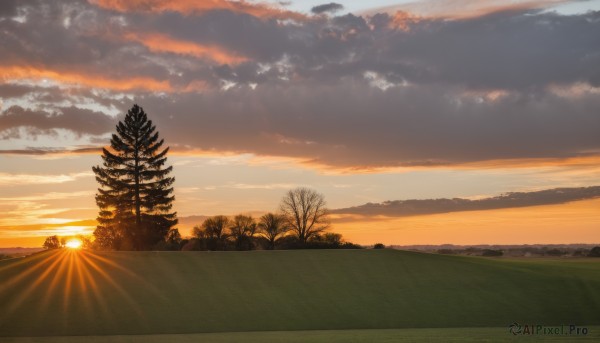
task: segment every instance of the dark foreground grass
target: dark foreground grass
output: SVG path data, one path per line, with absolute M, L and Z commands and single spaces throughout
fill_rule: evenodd
M 0 336 L 35 336 L 180 334 L 210 332 L 226 332 L 263 331 L 494 327 L 506 333 L 508 324 L 513 322 L 549 325 L 571 324 L 592 326 L 600 324 L 600 263 L 590 259 L 568 260 L 508 260 L 436 255 L 388 250 L 343 251 L 339 250 L 301 251 L 205 252 L 46 252 L 23 259 L 0 262 Z M 284 341 L 301 333 L 279 333 Z M 472 329 L 462 329 L 466 337 L 473 334 Z
M 598 342 L 600 338 L 600 327 L 590 327 L 591 332 L 587 335 L 573 336 L 538 335 L 528 336 L 513 336 L 504 328 L 464 328 L 400 329 L 360 330 L 332 330 L 245 332 L 215 333 L 182 334 L 146 335 L 96 336 L 65 336 L 43 337 L 15 337 L 3 338 L 3 343 L 77 343 L 81 342 L 90 343 L 188 343 L 227 343 L 231 342 L 258 343 L 359 343 L 370 343 L 374 342 L 383 343 L 410 342 L 414 343 L 427 342 L 453 342 L 458 343 L 481 342 L 582 342 Z

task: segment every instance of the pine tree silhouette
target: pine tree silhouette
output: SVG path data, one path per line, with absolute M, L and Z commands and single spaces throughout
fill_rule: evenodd
M 177 224 L 176 212 L 172 212 L 174 178 L 168 176 L 172 170 L 172 166 L 165 167 L 169 147 L 159 151 L 164 143 L 152 122 L 141 107 L 136 104 L 128 112 L 123 120 L 116 127 L 117 133 L 112 135 L 110 151 L 104 147 L 102 156 L 103 162 L 102 166 L 94 166 L 93 170 L 100 187 L 96 196 L 96 202 L 100 209 L 98 219 L 99 224 L 94 232 L 98 247 L 119 250 L 148 250 L 165 237 L 171 228 Z

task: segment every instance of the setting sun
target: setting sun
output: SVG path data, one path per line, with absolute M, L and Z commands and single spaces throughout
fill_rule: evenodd
M 65 246 L 68 248 L 73 249 L 81 249 L 82 245 L 82 241 L 78 239 L 70 239 L 70 240 L 66 242 Z

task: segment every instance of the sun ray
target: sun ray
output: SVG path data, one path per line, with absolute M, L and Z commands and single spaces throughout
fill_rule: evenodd
M 67 274 L 65 280 L 66 283 L 64 288 L 63 297 L 63 309 L 65 312 L 69 312 L 69 307 L 70 299 L 73 293 L 72 290 L 73 279 L 74 257 L 76 252 L 72 251 L 67 252 L 68 256 L 68 265 Z
M 98 286 L 89 269 L 85 268 L 82 261 L 81 263 L 84 268 L 82 268 L 84 277 L 87 279 L 90 285 L 90 292 L 87 293 L 90 297 L 91 306 L 92 310 L 96 312 L 102 320 L 104 322 L 114 322 L 113 318 L 110 314 L 109 308 L 105 302 L 103 294 Z
M 33 292 L 41 284 L 48 279 L 51 274 L 60 267 L 65 258 L 65 254 L 57 253 L 59 255 L 49 267 L 37 278 L 26 288 L 21 291 L 19 295 L 12 299 L 11 303 L 7 306 L 6 306 L 5 310 L 7 313 L 11 313 L 15 311 Z
M 31 303 L 40 311 L 29 314 L 31 320 L 30 327 L 34 327 L 41 323 L 47 322 L 48 318 L 40 317 L 42 313 L 57 312 L 61 315 L 53 319 L 58 330 L 65 330 L 69 322 L 80 316 L 86 317 L 86 323 L 95 323 L 101 327 L 114 327 L 119 324 L 112 319 L 116 311 L 130 311 L 133 319 L 143 324 L 146 317 L 130 285 L 135 284 L 142 287 L 144 292 L 150 292 L 158 301 L 166 301 L 166 296 L 154 285 L 150 284 L 139 274 L 123 266 L 130 256 L 126 253 L 114 259 L 108 259 L 99 252 L 65 248 L 28 257 L 21 261 L 8 262 L 12 264 L 18 264 L 20 268 L 3 265 L 2 274 L 4 281 L 0 282 L 0 292 L 3 290 L 13 292 L 3 294 L 5 306 L 1 318 L 9 318 L 21 312 Z M 116 304 L 113 300 L 107 303 L 107 299 L 116 299 Z M 15 277 L 10 278 L 11 272 Z
M 88 256 L 83 256 L 83 261 L 89 265 L 93 270 L 113 287 L 123 298 L 140 317 L 140 318 L 144 318 L 144 314 L 128 292 L 118 283 L 105 271 L 95 262 L 91 260 Z
M 86 256 L 86 258 L 93 259 L 102 264 L 105 264 L 109 266 L 117 269 L 128 274 L 130 276 L 138 278 L 140 277 L 135 273 L 130 270 L 111 260 L 101 256 L 99 254 L 95 253 L 91 253 Z
M 144 278 L 119 264 L 111 260 L 94 253 L 89 253 L 88 257 L 96 260 L 100 264 L 105 264 L 109 266 L 117 269 L 123 272 L 144 284 L 147 288 L 149 290 L 153 292 L 155 296 L 164 297 L 163 293 L 153 285 L 146 282 Z
M 55 291 L 59 284 L 61 280 L 64 280 L 63 272 L 65 268 L 66 264 L 61 262 L 57 270 L 52 279 L 49 286 L 46 291 L 40 305 L 41 308 L 46 308 L 49 304 L 53 297 L 55 297 L 57 292 Z M 59 252 L 63 257 L 63 261 L 66 256 L 64 251 Z
M 19 275 L 13 278 L 7 283 L 3 285 L 0 285 L 0 291 L 2 291 L 3 287 L 7 287 L 13 284 L 18 282 L 22 279 L 33 273 L 44 266 L 51 263 L 58 255 L 54 255 L 48 256 L 48 254 L 53 254 L 53 252 L 48 253 L 44 252 L 33 256 L 31 260 L 24 258 L 0 269 L 0 272 L 5 272 L 11 269 L 15 269 L 24 265 L 29 264 L 29 265 L 33 264 L 33 266 L 28 267 L 28 269 L 19 273 Z

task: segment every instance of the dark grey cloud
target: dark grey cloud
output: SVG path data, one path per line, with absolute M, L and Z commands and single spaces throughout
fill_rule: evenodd
M 600 126 L 600 116 L 590 109 L 600 107 L 600 98 L 594 95 L 584 96 L 575 100 L 545 93 L 532 96 L 516 93 L 491 101 L 475 97 L 463 97 L 460 88 L 453 91 L 445 87 L 397 87 L 383 91 L 355 80 L 350 79 L 336 87 L 307 85 L 283 86 L 259 86 L 254 90 L 247 88 L 234 88 L 226 92 L 212 92 L 199 95 L 180 95 L 169 103 L 154 95 L 136 99 L 156 121 L 169 142 L 206 149 L 241 151 L 261 154 L 309 158 L 319 163 L 341 166 L 387 166 L 443 164 L 495 159 L 578 156 L 581 152 L 596 150 L 600 143 L 597 133 Z
M 17 15 L 18 14 L 17 10 L 18 6 L 18 0 L 5 0 L 0 2 L 0 18 L 13 17 Z
M 504 12 L 468 20 L 447 22 L 432 22 L 415 26 L 406 37 L 394 37 L 388 46 L 390 56 L 394 56 L 401 60 L 411 60 L 430 68 L 424 79 L 436 80 L 456 84 L 463 84 L 471 88 L 524 89 L 530 87 L 542 87 L 551 83 L 590 82 L 600 73 L 599 37 L 600 29 L 600 12 L 592 12 L 585 15 L 573 16 L 563 16 L 552 13 L 526 13 Z
M 269 75 L 257 75 L 257 62 L 271 64 L 286 58 L 290 72 L 301 77 L 322 81 L 338 82 L 342 77 L 360 75 L 367 71 L 376 71 L 392 82 L 430 83 L 460 85 L 475 89 L 512 89 L 525 90 L 547 86 L 551 83 L 562 83 L 582 82 L 596 85 L 600 77 L 600 21 L 598 11 L 576 16 L 564 16 L 553 13 L 506 12 L 465 20 L 446 21 L 440 20 L 425 20 L 410 24 L 407 31 L 390 28 L 393 18 L 386 14 L 379 14 L 370 18 L 348 15 L 327 19 L 316 19 L 299 26 L 283 26 L 274 21 L 264 21 L 245 14 L 218 11 L 209 13 L 200 18 L 182 16 L 178 14 L 163 15 L 155 22 L 149 19 L 143 24 L 149 27 L 159 27 L 174 36 L 202 43 L 217 43 L 253 60 L 239 67 L 230 66 L 235 73 L 237 68 L 255 71 L 238 75 L 232 79 L 239 82 L 270 82 L 284 76 L 281 72 L 273 72 Z
M 16 98 L 21 97 L 32 92 L 33 88 L 24 85 L 12 84 L 0 84 L 0 97 L 5 99 L 12 98 Z
M 531 192 L 515 192 L 503 194 L 499 196 L 473 200 L 458 198 L 448 199 L 404 200 L 387 201 L 382 203 L 370 203 L 353 207 L 332 210 L 332 213 L 343 214 L 355 214 L 369 216 L 383 215 L 397 217 L 467 211 L 474 211 L 535 206 L 567 203 L 573 201 L 600 198 L 600 186 L 572 188 L 560 188 Z
M 287 21 L 220 9 L 190 15 L 173 12 L 147 13 L 124 13 L 101 9 L 83 0 L 41 4 L 36 1 L 5 2 L 1 11 L 21 14 L 25 20 L 0 20 L 0 65 L 4 68 L 18 67 L 80 75 L 91 84 L 80 87 L 42 87 L 25 82 L 0 84 L 0 98 L 4 103 L 0 117 L 0 126 L 5 138 L 15 137 L 17 127 L 28 127 L 33 135 L 62 128 L 79 134 L 96 135 L 112 131 L 115 119 L 101 111 L 125 112 L 135 101 L 145 108 L 172 146 L 251 152 L 259 154 L 300 157 L 335 166 L 368 166 L 431 165 L 508 158 L 567 157 L 600 150 L 600 98 L 597 87 L 600 83 L 600 11 L 571 16 L 531 11 L 513 11 L 460 20 L 415 19 L 407 22 L 384 13 L 371 16 L 314 16 L 301 21 Z M 160 50 L 131 39 L 130 35 L 156 35 L 246 58 L 238 63 L 225 63 L 179 51 Z M 101 90 L 93 88 L 95 78 L 105 78 L 117 86 L 137 78 L 170 84 L 171 89 L 148 90 L 138 85 L 126 90 Z M 45 111 L 24 110 L 23 102 Z
M 311 12 L 315 14 L 320 14 L 329 12 L 333 13 L 341 10 L 345 7 L 342 4 L 336 3 L 331 2 L 331 3 L 315 6 L 311 8 Z
M 119 93 L 101 90 L 103 91 L 86 88 L 73 88 L 65 90 L 57 86 L 36 86 L 21 84 L 0 84 L 0 100 L 7 101 L 21 100 L 31 104 L 35 104 L 37 108 L 43 108 L 47 111 L 60 107 L 65 107 L 63 103 L 66 101 L 75 104 L 75 103 L 88 104 L 92 103 L 98 106 L 102 106 L 106 109 L 118 109 L 119 113 L 125 111 L 131 100 Z
M 52 112 L 26 109 L 19 106 L 12 106 L 0 115 L 0 139 L 5 138 L 13 138 L 17 135 L 14 130 L 22 127 L 28 130 L 29 134 L 35 136 L 42 134 L 52 134 L 58 129 L 63 129 L 71 131 L 78 134 L 101 135 L 111 130 L 115 127 L 117 120 L 114 118 L 101 112 L 78 108 L 73 106 L 69 107 L 58 108 Z

